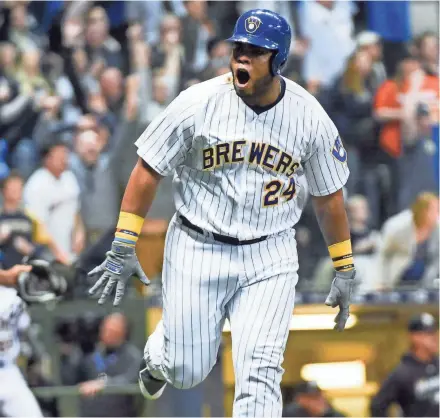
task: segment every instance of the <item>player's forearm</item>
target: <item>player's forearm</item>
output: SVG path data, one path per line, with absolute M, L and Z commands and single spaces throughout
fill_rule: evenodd
M 348 221 L 345 208 L 342 190 L 340 190 L 328 196 L 313 197 L 313 204 L 319 225 L 327 245 L 336 270 L 348 270 L 353 268 L 353 261 L 350 237 L 350 233 Z
M 139 158 L 137 163 L 133 170 L 127 185 L 122 202 L 120 215 L 117 227 L 116 238 L 122 242 L 129 245 L 135 245 L 141 231 L 144 219 L 153 201 L 161 177 L 150 168 L 143 163 Z
M 350 234 L 348 221 L 345 208 L 342 190 L 340 190 L 328 196 L 313 197 L 313 204 L 319 225 L 327 245 L 329 246 L 342 241 L 350 239 Z
M 152 169 L 148 169 L 143 165 L 141 160 L 139 159 L 132 172 L 125 191 L 121 206 L 121 211 L 131 213 L 144 218 L 152 204 L 159 183 L 161 178 L 158 174 L 154 173 Z

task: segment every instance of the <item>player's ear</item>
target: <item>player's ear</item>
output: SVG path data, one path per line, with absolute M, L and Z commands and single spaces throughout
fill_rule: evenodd
M 272 51 L 271 56 L 269 60 L 269 73 L 274 77 L 276 74 L 273 73 L 273 62 L 277 53 L 277 51 Z

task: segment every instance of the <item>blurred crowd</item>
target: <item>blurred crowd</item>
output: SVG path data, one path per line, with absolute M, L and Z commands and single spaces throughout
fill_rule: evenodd
M 407 2 L 357 2 L 324 0 L 291 2 L 255 1 L 210 2 L 173 0 L 169 1 L 47 1 L 0 1 L 0 176 L 2 180 L 2 210 L 0 214 L 0 250 L 4 266 L 8 267 L 26 256 L 51 257 L 76 280 L 86 260 L 101 260 L 110 245 L 124 189 L 137 157 L 134 141 L 153 119 L 186 87 L 228 72 L 230 45 L 223 40 L 231 34 L 236 18 L 247 9 L 264 6 L 285 16 L 293 28 L 293 42 L 283 75 L 297 82 L 317 97 L 336 124 L 348 150 L 351 175 L 345 191 L 356 261 L 364 291 L 387 289 L 402 285 L 434 287 L 438 285 L 438 154 L 438 28 L 423 28 L 413 35 L 408 25 L 412 17 Z M 327 290 L 331 274 L 327 252 L 309 202 L 297 229 L 300 264 L 300 289 Z M 149 217 L 169 220 L 173 213 L 170 179 L 163 182 Z

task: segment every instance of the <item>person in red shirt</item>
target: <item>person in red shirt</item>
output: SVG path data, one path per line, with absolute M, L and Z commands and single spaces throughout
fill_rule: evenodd
M 423 70 L 419 61 L 412 55 L 408 53 L 399 63 L 396 78 L 385 81 L 379 88 L 376 94 L 374 105 L 375 116 L 377 121 L 381 124 L 379 142 L 381 149 L 394 159 L 402 155 L 402 145 L 407 127 L 413 123 L 416 117 L 416 112 L 417 106 L 421 103 L 427 104 L 431 110 L 432 123 L 438 122 L 439 80 L 437 76 L 429 75 Z
M 438 122 L 439 76 L 426 74 L 420 62 L 408 49 L 397 67 L 397 73 L 395 77 L 386 81 L 378 88 L 374 101 L 374 116 L 379 125 L 379 147 L 388 170 L 389 185 L 386 194 L 386 207 L 387 217 L 391 216 L 399 211 L 398 201 L 401 189 L 406 176 L 402 177 L 400 163 L 405 150 L 405 144 L 409 143 L 414 133 L 414 127 L 417 123 L 417 110 L 422 103 L 430 109 L 430 124 Z M 407 166 L 407 170 L 412 168 Z

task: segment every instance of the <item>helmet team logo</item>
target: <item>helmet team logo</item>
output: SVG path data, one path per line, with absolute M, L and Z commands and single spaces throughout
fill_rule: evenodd
M 332 153 L 333 157 L 337 159 L 339 162 L 344 163 L 347 161 L 347 153 L 345 149 L 339 136 L 338 136 L 335 141 L 334 145 L 332 149 Z
M 262 22 L 261 21 L 258 17 L 253 16 L 249 16 L 245 21 L 245 28 L 246 32 L 251 33 L 255 33 L 257 29 L 258 29 Z

